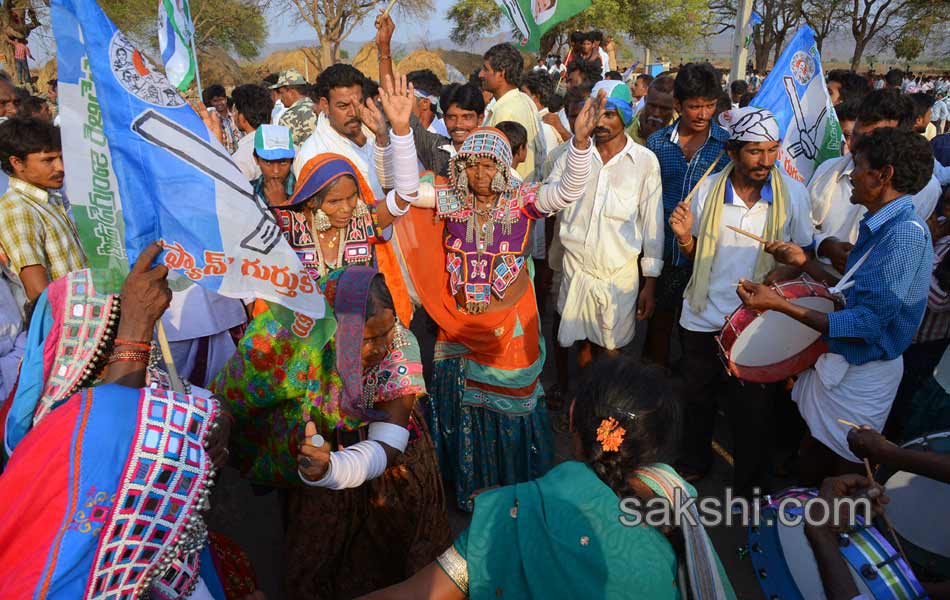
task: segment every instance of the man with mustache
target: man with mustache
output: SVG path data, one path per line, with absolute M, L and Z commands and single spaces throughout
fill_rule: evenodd
M 578 364 L 583 369 L 598 354 L 616 354 L 634 338 L 637 321 L 649 318 L 653 310 L 655 282 L 662 268 L 663 234 L 663 210 L 659 164 L 652 153 L 629 138 L 624 131 L 634 117 L 629 87 L 624 82 L 605 80 L 595 85 L 591 94 L 606 93 L 606 106 L 593 131 L 595 153 L 584 197 L 563 211 L 559 220 L 559 239 L 563 249 L 563 277 L 560 285 L 557 308 L 561 318 L 558 334 L 559 346 L 568 347 L 579 341 Z M 546 182 L 558 182 L 565 168 L 567 155 L 558 160 Z M 641 287 L 640 270 L 645 278 Z
M 853 244 L 857 241 L 861 220 L 867 212 L 863 205 L 851 202 L 853 187 L 851 175 L 855 167 L 855 158 L 850 154 L 825 161 L 816 170 L 809 184 L 813 220 L 816 227 L 816 253 L 818 260 L 827 265 L 837 274 L 842 274 Z M 861 138 L 880 128 L 893 127 L 904 130 L 912 130 L 914 119 L 912 100 L 896 90 L 886 89 L 873 91 L 865 97 L 857 107 L 849 145 L 852 152 Z M 919 217 L 926 222 L 937 205 L 941 192 L 939 181 L 932 175 L 923 189 L 911 195 L 911 200 Z
M 487 107 L 483 125 L 491 127 L 502 121 L 513 121 L 521 124 L 527 130 L 527 157 L 524 163 L 518 168 L 518 172 L 524 182 L 536 181 L 536 174 L 540 174 L 546 152 L 538 111 L 531 99 L 519 89 L 523 71 L 523 59 L 519 51 L 511 44 L 504 43 L 493 46 L 483 56 L 484 63 L 479 73 L 482 88 L 492 94 L 494 102 Z
M 8 190 L 0 199 L 0 262 L 10 281 L 20 283 L 26 300 L 32 302 L 43 292 L 51 281 L 88 266 L 75 226 L 70 217 L 61 192 L 64 180 L 64 169 L 59 128 L 38 119 L 13 117 L 0 124 L 0 168 L 10 176 Z M 20 302 L 25 298 L 16 293 Z
M 659 161 L 662 176 L 664 211 L 667 220 L 676 207 L 689 193 L 708 169 L 712 167 L 710 177 L 724 168 L 729 162 L 723 151 L 729 134 L 712 120 L 722 93 L 719 73 L 708 63 L 688 63 L 679 70 L 674 81 L 674 107 L 680 116 L 674 123 L 655 132 L 647 141 L 646 147 L 655 153 Z M 681 303 L 684 289 L 691 272 L 690 262 L 676 242 L 675 237 L 667 224 L 665 230 L 664 269 L 657 283 L 657 307 L 648 329 L 644 355 L 647 360 L 663 366 L 668 366 L 671 335 L 676 322 L 677 308 Z
M 717 394 L 729 400 L 726 408 L 734 436 L 734 486 L 736 496 L 751 496 L 755 486 L 767 489 L 770 460 L 771 424 L 773 420 L 774 387 L 742 382 L 724 373 L 716 340 L 726 318 L 741 304 L 734 285 L 741 280 L 761 281 L 776 263 L 763 249 L 762 244 L 727 227 L 737 227 L 771 241 L 792 242 L 810 251 L 813 235 L 808 194 L 804 186 L 776 167 L 780 142 L 779 127 L 773 115 L 765 109 L 746 107 L 725 112 L 719 120 L 731 130 L 726 150 L 732 163 L 717 176 L 710 176 L 700 184 L 690 205 L 680 202 L 669 219 L 676 244 L 693 263 L 692 274 L 685 291 L 680 322 L 683 354 L 680 372 L 685 380 L 683 446 L 677 470 L 687 480 L 697 480 L 707 473 L 713 460 L 711 446 Z
M 652 81 L 644 97 L 643 107 L 635 116 L 633 122 L 627 129 L 627 134 L 637 143 L 644 146 L 651 135 L 657 131 L 670 125 L 676 116 L 673 93 L 674 81 L 672 77 L 664 76 Z
M 326 69 L 318 76 L 315 86 L 319 101 L 316 107 L 319 113 L 313 134 L 300 146 L 293 164 L 294 177 L 298 177 L 305 164 L 320 153 L 335 153 L 345 156 L 358 168 L 378 199 L 384 197 L 374 160 L 375 140 L 368 137 L 362 119 L 366 110 L 363 85 L 366 78 L 359 70 L 348 64 L 334 64 Z M 380 130 L 378 135 L 386 140 L 382 146 L 388 146 L 388 128 L 378 128 L 375 123 L 367 123 Z M 378 110 L 372 113 L 378 118 Z

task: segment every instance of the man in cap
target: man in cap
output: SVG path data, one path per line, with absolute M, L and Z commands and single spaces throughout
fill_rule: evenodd
M 846 275 L 836 284 L 843 292 L 846 307 L 828 314 L 795 305 L 767 286 L 746 281 L 736 290 L 745 305 L 755 310 L 776 310 L 822 334 L 830 347 L 811 368 L 799 375 L 791 395 L 810 430 L 799 451 L 800 482 L 812 486 L 828 475 L 864 472 L 864 465 L 848 444 L 849 421 L 881 431 L 890 412 L 903 372 L 903 354 L 916 334 L 927 304 L 934 253 L 929 229 L 915 209 L 911 196 L 920 192 L 932 178 L 933 162 L 930 146 L 922 136 L 905 128 L 883 127 L 861 136 L 852 147 L 854 166 L 850 176 L 853 186 L 850 202 L 864 206 L 866 213 L 860 224 L 859 233 L 846 264 Z M 768 244 L 767 249 L 781 262 L 821 278 L 821 265 L 795 244 Z
M 295 186 L 295 179 L 292 169 L 293 160 L 296 154 L 290 129 L 281 125 L 262 124 L 254 133 L 254 159 L 260 170 L 261 176 L 251 181 L 255 194 L 271 206 L 282 206 L 292 194 Z
M 560 213 L 558 237 L 563 248 L 563 273 L 557 304 L 561 318 L 557 340 L 564 348 L 581 341 L 578 357 L 579 366 L 583 368 L 599 353 L 616 353 L 633 339 L 637 320 L 648 319 L 653 310 L 655 281 L 662 268 L 663 240 L 663 208 L 659 164 L 652 152 L 634 142 L 624 131 L 634 117 L 629 87 L 623 82 L 607 80 L 595 84 L 592 94 L 606 96 L 605 108 L 592 132 L 596 149 L 584 198 Z M 547 182 L 557 182 L 563 174 L 567 157 L 563 156 L 556 162 Z M 641 290 L 640 270 L 645 279 Z
M 699 186 L 690 205 L 681 201 L 668 219 L 678 247 L 693 263 L 692 275 L 686 287 L 680 322 L 683 357 L 680 371 L 685 379 L 683 449 L 677 468 L 689 481 L 706 475 L 712 463 L 711 445 L 718 392 L 725 386 L 726 409 L 734 432 L 734 484 L 736 496 L 751 496 L 754 487 L 766 487 L 770 458 L 773 387 L 741 382 L 724 374 L 716 338 L 726 320 L 741 303 L 735 292 L 739 280 L 762 281 L 776 263 L 759 242 L 729 229 L 730 225 L 771 241 L 790 241 L 810 250 L 813 233 L 807 192 L 803 185 L 786 175 L 776 165 L 780 144 L 779 127 L 773 115 L 765 109 L 746 107 L 722 113 L 719 123 L 730 133 L 725 147 L 731 162 L 720 174 L 707 177 Z
M 278 91 L 282 104 L 287 107 L 277 123 L 289 128 L 292 133 L 294 145 L 298 147 L 310 136 L 316 127 L 317 118 L 312 99 L 306 94 L 308 85 L 303 76 L 293 68 L 280 73 L 277 83 L 270 87 Z

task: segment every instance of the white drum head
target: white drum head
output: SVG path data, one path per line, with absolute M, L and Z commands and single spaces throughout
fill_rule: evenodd
M 804 525 L 790 527 L 778 524 L 779 541 L 790 573 L 803 598 L 810 600 L 822 600 L 826 599 L 819 571 L 812 548 L 804 534 Z M 848 562 L 849 569 L 860 593 L 865 594 L 868 599 L 874 597 L 871 591 L 864 582 L 862 577 L 853 570 Z
M 762 314 L 745 328 L 733 344 L 729 358 L 736 364 L 741 366 L 758 367 L 773 365 L 799 354 L 820 338 L 819 332 L 782 313 L 772 310 Z M 793 304 L 825 313 L 833 312 L 835 308 L 834 302 L 828 298 L 817 296 L 808 296 L 792 300 Z
M 950 529 L 948 525 L 946 509 L 950 504 L 950 485 L 925 477 L 901 471 L 890 477 L 885 484 L 886 494 L 892 500 L 886 507 L 887 514 L 895 530 L 904 538 L 922 549 L 944 557 L 950 557 Z

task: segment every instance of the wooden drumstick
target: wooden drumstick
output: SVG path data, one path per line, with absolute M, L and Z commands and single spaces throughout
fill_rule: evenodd
M 698 181 L 689 193 L 683 200 L 683 202 L 686 206 L 690 206 L 692 200 L 696 192 L 702 183 L 710 174 L 725 153 L 725 149 L 723 148 Z
M 731 225 L 726 225 L 727 228 L 741 235 L 745 236 L 763 244 L 768 243 L 766 239 L 760 236 L 755 234 Z
M 897 535 L 882 505 L 881 507 L 882 511 L 881 516 L 899 553 L 905 562 L 909 565 L 910 563 Z M 866 457 L 863 461 L 869 482 L 873 484 L 875 479 L 868 459 Z M 864 428 L 852 422 L 840 418 L 836 420 L 840 423 L 859 430 Z

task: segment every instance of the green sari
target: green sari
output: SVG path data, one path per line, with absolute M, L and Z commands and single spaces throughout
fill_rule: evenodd
M 648 598 L 652 600 L 681 598 L 676 555 L 669 541 L 659 530 L 644 524 L 633 527 L 621 524 L 620 499 L 585 463 L 570 461 L 561 464 L 539 479 L 486 492 L 477 497 L 472 522 L 437 563 L 474 600 L 485 600 L 503 597 L 523 599 L 590 598 Z M 713 554 L 712 569 L 718 576 L 722 594 L 727 598 L 736 598 L 718 558 Z M 648 478 L 640 477 L 659 496 L 666 496 L 663 490 Z M 652 470 L 675 474 L 667 465 L 654 465 Z M 712 598 L 691 585 L 694 597 Z M 696 493 L 690 485 L 681 482 L 691 495 Z

